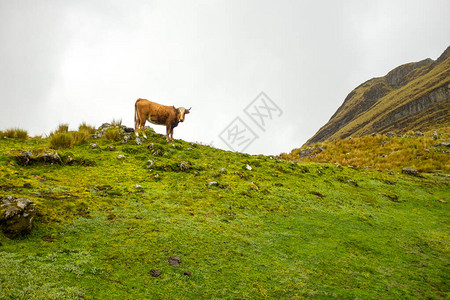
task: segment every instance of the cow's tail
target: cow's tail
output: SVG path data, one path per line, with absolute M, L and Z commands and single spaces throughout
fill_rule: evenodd
M 135 126 L 135 132 L 137 132 L 140 121 L 140 118 L 138 112 L 137 106 L 138 102 L 140 102 L 142 99 L 139 98 L 136 102 L 135 105 L 135 112 L 134 116 Z

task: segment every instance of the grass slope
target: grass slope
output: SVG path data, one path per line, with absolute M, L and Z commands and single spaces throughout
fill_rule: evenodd
M 127 144 L 97 139 L 98 149 L 89 149 L 89 141 L 70 149 L 58 151 L 64 162 L 76 161 L 72 165 L 39 163 L 21 167 L 13 156 L 23 150 L 41 151 L 50 145 L 47 139 L 0 139 L 0 196 L 28 197 L 36 202 L 39 213 L 32 234 L 17 240 L 10 240 L 0 234 L 0 299 L 262 299 L 343 298 L 410 299 L 425 298 L 444 299 L 449 297 L 449 215 L 447 202 L 450 197 L 449 178 L 430 176 L 423 178 L 317 163 L 295 163 L 264 156 L 252 156 L 224 151 L 179 140 L 166 145 L 163 137 L 149 133 L 150 139 L 139 146 L 132 140 Z M 171 266 L 166 259 L 174 254 L 182 259 L 179 269 Z M 157 268 L 162 274 L 155 278 L 149 272 Z
M 450 142 L 450 133 L 438 133 L 434 131 L 425 133 L 423 136 L 414 136 L 414 132 L 401 136 L 393 136 L 379 135 L 340 139 L 313 144 L 292 150 L 289 154 L 284 153 L 280 155 L 284 159 L 305 162 L 323 162 L 336 163 L 347 166 L 352 166 L 367 167 L 380 170 L 389 170 L 399 172 L 406 167 L 411 167 L 416 169 L 421 172 L 450 174 L 450 169 L 449 158 L 450 150 L 446 143 Z M 446 128 L 446 132 L 450 132 L 450 128 Z

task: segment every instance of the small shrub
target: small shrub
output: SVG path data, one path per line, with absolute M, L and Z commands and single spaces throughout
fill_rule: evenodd
M 22 140 L 24 140 L 28 138 L 28 132 L 24 130 L 20 129 L 16 129 L 15 136 L 15 138 Z
M 120 120 L 113 119 L 111 122 L 111 127 L 121 127 L 122 123 L 122 119 L 118 119 Z
M 57 133 L 67 133 L 69 128 L 69 124 L 68 124 L 62 123 L 64 124 L 59 124 L 59 125 L 56 131 L 54 132 Z
M 0 131 L 0 139 L 4 138 L 4 136 L 5 136 L 3 131 Z
M 67 149 L 72 147 L 74 142 L 73 137 L 71 134 L 62 132 L 64 133 L 56 133 L 52 134 L 49 138 L 50 148 L 57 150 L 58 149 Z
M 0 138 L 6 137 L 7 138 L 14 138 L 24 140 L 28 138 L 28 132 L 24 130 L 17 128 L 13 128 L 15 129 L 8 129 L 0 134 Z
M 14 138 L 15 136 L 15 130 L 13 129 L 7 129 L 4 133 L 4 137 L 9 138 Z
M 90 135 L 91 134 L 87 131 L 77 131 L 79 132 L 74 131 L 76 132 L 72 132 L 68 133 L 71 135 L 73 141 L 72 145 L 75 146 L 79 145 L 85 142 L 89 139 Z
M 107 140 L 115 142 L 121 140 L 121 135 L 119 129 L 115 128 L 112 128 L 107 130 L 106 131 L 104 135 L 104 136 Z
M 96 131 L 95 127 L 94 127 L 90 125 L 87 125 L 84 121 L 83 123 L 79 125 L 78 131 L 81 132 L 87 132 L 89 134 L 94 134 Z

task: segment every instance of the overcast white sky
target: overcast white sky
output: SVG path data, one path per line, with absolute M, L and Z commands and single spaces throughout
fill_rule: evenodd
M 229 149 L 219 136 L 235 118 L 239 117 L 259 137 L 244 150 L 253 154 L 279 154 L 300 146 L 328 121 L 352 89 L 370 78 L 382 76 L 398 65 L 427 58 L 436 59 L 450 44 L 449 0 L 399 1 L 395 0 L 305 1 L 176 1 L 22 0 L 0 0 L 0 130 L 15 127 L 26 129 L 33 135 L 47 134 L 61 123 L 69 123 L 72 130 L 83 122 L 97 126 L 114 119 L 122 119 L 125 125 L 133 126 L 134 105 L 136 98 L 144 98 L 166 105 L 192 107 L 191 114 L 174 130 L 174 137 L 213 145 L 218 148 Z M 283 111 L 266 120 L 264 132 L 243 111 L 262 91 Z M 156 126 L 156 132 L 165 133 L 164 126 Z

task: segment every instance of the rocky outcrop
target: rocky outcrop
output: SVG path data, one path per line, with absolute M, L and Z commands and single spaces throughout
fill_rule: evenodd
M 41 162 L 45 163 L 54 164 L 61 164 L 62 162 L 61 158 L 57 152 L 56 151 L 49 149 L 45 149 L 47 150 L 32 152 L 28 150 L 27 151 L 23 151 L 17 154 L 13 154 L 15 157 L 17 162 L 21 165 L 26 166 L 32 164 Z
M 11 238 L 15 238 L 22 235 L 28 234 L 31 230 L 33 226 L 33 221 L 36 215 L 34 202 L 29 199 L 25 198 L 21 198 L 17 199 L 12 196 L 8 196 L 7 198 L 0 200 L 0 229 L 7 237 Z

